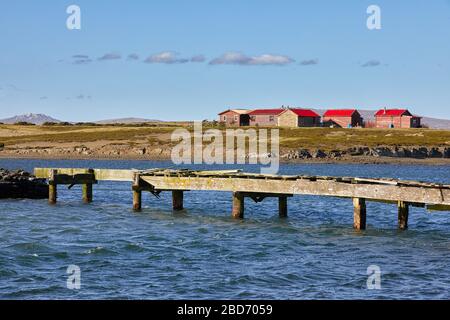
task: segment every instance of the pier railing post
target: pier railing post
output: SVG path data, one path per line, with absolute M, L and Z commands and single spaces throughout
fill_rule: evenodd
M 365 230 L 366 228 L 366 206 L 365 199 L 363 198 L 353 198 L 354 212 L 354 228 L 358 230 Z
M 50 172 L 49 181 L 49 196 L 48 200 L 49 204 L 56 204 L 57 198 L 57 184 L 55 180 L 55 178 L 57 174 L 57 170 L 53 170 Z
M 93 200 L 93 184 L 91 183 L 87 183 L 82 185 L 82 194 L 83 202 L 86 203 L 91 203 Z M 92 174 L 93 178 L 94 176 L 94 170 L 92 169 L 88 169 L 87 172 L 88 174 Z
M 398 228 L 401 230 L 406 230 L 408 227 L 409 206 L 410 205 L 406 202 L 402 201 L 398 201 Z
M 233 200 L 232 217 L 235 219 L 243 219 L 244 217 L 244 195 L 240 192 L 234 192 L 233 195 Z
M 132 191 L 133 189 L 133 210 L 137 212 L 141 211 L 142 207 L 142 190 L 140 184 L 140 177 L 139 173 L 135 173 L 134 175 L 133 182 Z
M 183 210 L 183 191 L 181 190 L 172 190 L 172 199 L 173 209 L 174 211 L 178 211 Z
M 287 204 L 287 196 L 279 196 L 279 217 L 282 218 L 286 218 L 287 216 L 288 211 Z

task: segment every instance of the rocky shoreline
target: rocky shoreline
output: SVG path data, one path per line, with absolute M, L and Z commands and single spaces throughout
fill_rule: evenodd
M 435 159 L 439 158 L 444 159 L 450 159 L 450 147 L 434 147 L 430 148 L 424 147 L 376 147 L 372 148 L 366 147 L 353 147 L 346 150 L 338 150 L 324 151 L 319 149 L 313 150 L 305 149 L 293 150 L 281 155 L 281 158 L 286 159 L 336 159 L 346 157 L 352 157 L 359 156 L 381 158 L 379 157 L 400 158 L 425 159 L 430 158 Z
M 40 179 L 36 178 L 29 173 L 22 170 L 11 171 L 1 168 L 0 169 L 0 199 L 5 199 L 9 198 L 20 199 L 24 198 L 33 199 L 44 199 L 48 197 L 48 186 L 45 179 Z
M 405 163 L 450 163 L 450 147 L 396 146 L 383 146 L 371 147 L 357 146 L 352 148 L 329 150 L 302 148 L 294 150 L 281 148 L 280 153 L 280 162 L 357 163 L 395 163 L 400 162 Z M 0 158 L 47 159 L 89 159 L 124 160 L 171 160 L 171 150 L 170 146 L 135 145 L 119 144 L 110 144 L 97 147 L 86 145 L 82 145 L 54 147 L 17 147 L 0 148 Z

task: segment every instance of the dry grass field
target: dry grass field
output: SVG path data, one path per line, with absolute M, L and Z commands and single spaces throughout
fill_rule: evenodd
M 363 146 L 372 147 L 381 145 L 386 146 L 450 146 L 450 130 L 416 129 L 349 129 L 327 128 L 280 128 L 280 147 L 292 149 L 299 148 L 320 148 L 325 150 L 346 148 L 354 146 Z M 117 141 L 132 145 L 137 142 L 141 143 L 147 141 L 163 145 L 171 145 L 170 137 L 173 130 L 182 126 L 162 124 L 158 126 L 110 126 L 106 125 L 100 126 L 34 126 L 0 125 L 0 142 L 6 146 L 23 145 L 31 144 L 35 146 L 40 144 L 51 145 L 57 145 L 63 143 L 75 143 Z M 192 130 L 190 126 L 183 127 Z

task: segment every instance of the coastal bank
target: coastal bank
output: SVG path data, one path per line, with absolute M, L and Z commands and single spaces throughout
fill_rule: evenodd
M 424 164 L 450 164 L 450 130 L 414 129 L 364 129 L 320 128 L 279 128 L 279 162 L 320 163 L 401 163 Z M 189 125 L 177 126 L 160 124 L 156 126 L 89 126 L 85 125 L 61 126 L 38 126 L 0 125 L 0 158 L 63 159 L 104 159 L 143 160 L 171 160 L 171 149 L 178 144 L 171 138 L 175 130 L 182 128 L 192 133 L 193 127 Z M 225 134 L 224 127 L 203 125 L 203 130 L 216 129 Z M 256 155 L 247 153 L 248 159 Z M 272 154 L 264 156 L 277 156 Z M 260 128 L 250 128 L 256 130 Z

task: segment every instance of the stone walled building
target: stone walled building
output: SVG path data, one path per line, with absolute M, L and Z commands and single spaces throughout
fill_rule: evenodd
M 421 128 L 421 117 L 415 116 L 410 113 L 407 109 L 388 109 L 384 108 L 386 109 L 381 109 L 375 113 L 375 127 L 378 128 Z
M 321 125 L 320 116 L 315 112 L 309 109 L 289 109 L 284 110 L 278 117 L 278 126 L 283 127 L 316 127 Z
M 249 117 L 248 112 L 249 114 L 250 110 L 242 109 L 229 109 L 225 111 L 220 113 L 219 114 L 219 123 L 223 123 L 227 126 L 248 126 L 249 124 Z
M 249 111 L 250 122 L 250 126 L 264 126 L 262 127 L 271 126 L 277 126 L 278 124 L 278 116 L 286 109 L 257 109 L 250 112 Z
M 323 114 L 322 121 L 324 126 L 329 127 L 333 126 L 336 127 L 348 128 L 357 127 L 363 127 L 363 119 L 360 114 L 356 109 L 329 109 Z

